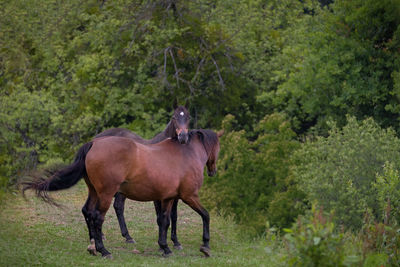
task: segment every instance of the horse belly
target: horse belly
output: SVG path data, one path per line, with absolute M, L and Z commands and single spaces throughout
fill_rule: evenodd
M 121 184 L 119 191 L 124 194 L 128 198 L 133 200 L 142 201 L 150 201 L 166 199 L 171 198 L 175 198 L 177 195 L 179 184 L 177 180 L 172 177 L 169 177 L 165 175 L 159 175 L 153 176 L 148 174 L 146 175 L 139 175 L 135 177 L 127 178 L 124 183 Z

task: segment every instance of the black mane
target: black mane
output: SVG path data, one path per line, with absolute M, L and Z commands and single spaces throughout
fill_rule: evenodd
M 189 141 L 190 143 L 190 139 L 195 135 L 197 135 L 203 144 L 206 151 L 207 155 L 210 155 L 211 152 L 214 147 L 218 142 L 218 138 L 217 134 L 213 131 L 208 129 L 194 129 L 189 132 Z

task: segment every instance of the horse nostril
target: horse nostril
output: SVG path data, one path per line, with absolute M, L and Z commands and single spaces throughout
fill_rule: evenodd
M 188 135 L 183 133 L 179 133 L 177 137 L 179 142 L 182 144 L 186 144 L 188 141 Z

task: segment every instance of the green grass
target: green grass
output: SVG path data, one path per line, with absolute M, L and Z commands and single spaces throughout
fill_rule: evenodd
M 199 250 L 201 243 L 202 225 L 200 216 L 180 201 L 178 208 L 178 237 L 183 247 L 181 251 L 173 250 L 173 255 L 167 258 L 162 257 L 159 251 L 157 242 L 158 232 L 154 209 L 152 202 L 143 203 L 127 200 L 126 204 L 125 213 L 127 224 L 132 237 L 136 240 L 137 244 L 126 244 L 120 232 L 115 213 L 112 206 L 108 212 L 102 229 L 107 239 L 103 242 L 106 247 L 113 255 L 113 260 L 104 259 L 100 256 L 90 256 L 86 249 L 89 243 L 87 229 L 81 210 L 87 195 L 87 188 L 81 181 L 77 186 L 61 192 L 51 193 L 64 207 L 62 209 L 48 205 L 35 197 L 32 193 L 28 192 L 26 200 L 18 195 L 7 195 L 5 200 L 0 204 L 0 266 L 9 266 L 40 265 L 57 266 L 157 266 L 161 265 L 176 266 L 278 266 L 279 256 L 269 252 L 265 241 L 261 240 L 253 241 L 243 241 L 235 225 L 230 220 L 211 214 L 210 234 L 211 238 L 210 245 L 212 254 L 211 258 L 205 258 Z M 169 241 L 171 248 L 173 242 Z M 140 253 L 134 253 L 135 249 Z

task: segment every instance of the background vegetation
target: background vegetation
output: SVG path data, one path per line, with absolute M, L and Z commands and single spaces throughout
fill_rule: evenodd
M 144 1 L 122 0 L 110 1 L 0 0 L 0 199 L 6 201 L 17 180 L 27 171 L 58 162 L 69 162 L 79 146 L 103 130 L 112 127 L 125 127 L 147 138 L 162 130 L 169 119 L 175 101 L 187 105 L 192 116 L 192 128 L 225 129 L 218 166 L 219 174 L 214 178 L 206 178 L 202 198 L 208 207 L 218 213 L 232 218 L 248 236 L 265 235 L 272 250 L 287 256 L 287 263 L 320 266 L 321 262 L 331 262 L 336 266 L 358 264 L 373 266 L 377 264 L 399 264 L 399 248 L 400 162 L 400 0 L 304 0 Z

